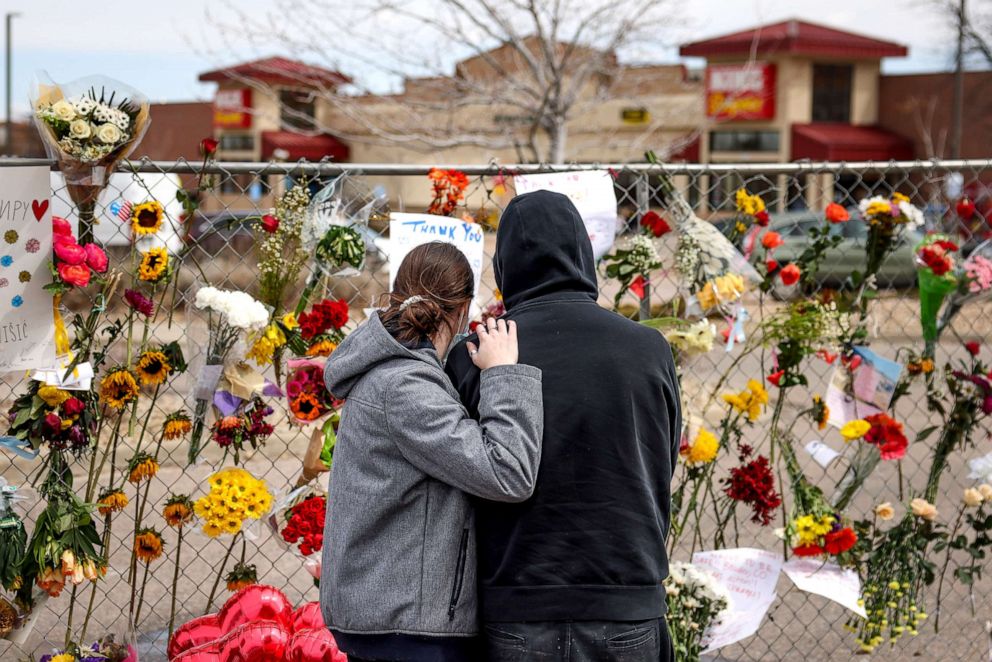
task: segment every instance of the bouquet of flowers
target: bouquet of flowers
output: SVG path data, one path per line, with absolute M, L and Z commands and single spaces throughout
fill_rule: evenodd
M 91 240 L 95 206 L 99 195 L 120 161 L 128 156 L 140 141 L 150 122 L 148 102 L 139 92 L 117 81 L 96 76 L 79 79 L 68 83 L 39 82 L 32 96 L 33 116 L 49 156 L 58 161 L 70 197 L 77 208 L 80 224 L 80 238 L 85 244 Z
M 217 537 L 223 534 L 233 535 L 240 533 L 246 520 L 252 519 L 259 520 L 271 509 L 273 497 L 264 480 L 258 479 L 245 470 L 231 467 L 223 469 L 211 475 L 208 479 L 209 493 L 194 502 L 194 512 L 203 522 L 203 532 L 210 537 Z
M 947 327 L 965 304 L 971 302 L 985 299 L 992 295 L 992 240 L 984 242 L 974 249 L 970 255 L 960 263 L 954 273 L 957 286 L 949 295 L 947 303 L 936 327 L 937 337 Z
M 286 526 L 279 532 L 285 542 L 291 544 L 298 544 L 298 550 L 304 557 L 321 551 L 327 504 L 326 496 L 314 493 L 306 497 L 287 510 L 285 514 Z
M 309 206 L 303 232 L 304 244 L 315 257 L 314 280 L 325 276 L 351 275 L 356 273 L 363 267 L 366 255 L 366 244 L 357 228 L 367 225 L 371 217 L 382 215 L 383 202 L 362 181 L 343 177 L 335 180 L 316 194 Z M 303 299 L 303 308 L 308 303 L 308 299 Z
M 729 607 L 729 594 L 709 573 L 689 563 L 673 562 L 669 568 L 669 575 L 664 581 L 667 598 L 668 613 L 666 618 L 675 650 L 675 659 L 688 662 L 699 660 L 701 651 L 707 647 L 707 629 L 719 621 L 720 614 Z
M 207 311 L 209 332 L 205 364 L 197 390 L 197 400 L 187 462 L 193 464 L 199 455 L 207 410 L 213 396 L 213 392 L 229 353 L 243 334 L 264 328 L 269 321 L 269 310 L 245 292 L 221 290 L 210 286 L 198 290 L 194 304 L 196 308 Z
M 262 401 L 260 397 L 255 396 L 243 403 L 234 414 L 218 418 L 213 424 L 211 431 L 211 439 L 224 449 L 226 458 L 228 452 L 232 452 L 235 465 L 240 463 L 240 452 L 249 447 L 256 451 L 274 431 L 274 427 L 265 418 L 273 413 L 273 409 Z
M 608 277 L 617 279 L 620 283 L 620 288 L 614 298 L 614 310 L 618 309 L 622 297 L 628 291 L 634 291 L 642 299 L 644 295 L 643 285 L 651 271 L 660 267 L 662 263 L 658 254 L 650 238 L 643 235 L 637 235 L 630 240 L 629 246 L 625 249 L 617 249 L 613 254 L 605 256 L 603 261 L 607 263 L 606 272 Z
M 97 420 L 93 391 L 67 391 L 32 379 L 26 392 L 18 396 L 8 414 L 9 434 L 27 444 L 35 451 L 47 443 L 54 451 L 69 451 L 78 456 L 85 452 L 91 445 L 91 437 L 96 432 Z
M 433 198 L 428 208 L 427 213 L 432 215 L 451 216 L 457 207 L 459 203 L 463 201 L 465 191 L 469 183 L 468 177 L 462 172 L 458 170 L 445 170 L 437 168 L 431 168 L 428 174 L 432 184 Z
M 133 642 L 125 643 L 117 643 L 113 635 L 109 635 L 100 640 L 87 646 L 71 643 L 64 648 L 50 654 L 42 655 L 37 662 L 136 662 L 137 658 L 136 649 Z
M 309 312 L 303 312 L 299 315 L 300 337 L 309 345 L 305 353 L 309 356 L 328 356 L 344 338 L 343 328 L 347 324 L 349 317 L 349 307 L 347 301 L 342 299 L 336 300 L 325 299 L 314 304 Z
M 295 284 L 310 255 L 303 241 L 303 232 L 310 196 L 308 187 L 298 184 L 279 197 L 271 213 L 263 216 L 256 229 L 259 276 L 259 300 L 272 309 L 274 315 L 281 316 L 287 289 Z
M 912 230 L 923 225 L 925 220 L 922 211 L 910 203 L 909 197 L 897 192 L 887 198 L 876 196 L 864 199 L 857 205 L 862 218 L 868 225 L 868 236 L 866 244 L 866 261 L 864 273 L 855 275 L 855 283 L 862 293 L 872 281 L 885 259 L 897 245 L 896 238 L 906 229 Z
M 915 260 L 919 285 L 920 309 L 920 316 L 924 339 L 928 345 L 937 341 L 937 316 L 945 296 L 953 291 L 957 285 L 957 281 L 953 254 L 958 251 L 958 246 L 947 237 L 939 234 L 931 234 L 915 247 Z
M 311 423 L 335 409 L 338 404 L 324 386 L 323 372 L 324 368 L 324 362 L 319 360 L 312 360 L 303 359 L 289 361 L 289 374 L 286 386 L 287 397 L 290 411 L 298 422 L 305 425 Z
M 27 534 L 23 523 L 13 505 L 16 488 L 5 484 L 0 487 L 0 587 L 9 591 L 17 590 L 21 584 L 20 569 L 26 554 L 27 541 Z

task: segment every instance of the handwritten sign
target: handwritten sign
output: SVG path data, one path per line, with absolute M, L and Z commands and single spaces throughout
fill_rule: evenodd
M 821 467 L 826 468 L 841 454 L 820 440 L 815 439 L 808 442 L 804 448 Z
M 829 424 L 839 428 L 847 422 L 878 413 L 888 408 L 903 367 L 900 364 L 880 356 L 866 347 L 855 346 L 853 361 L 857 361 L 857 367 L 852 371 L 843 365 L 837 367 L 831 377 L 826 396 L 826 403 L 830 410 Z
M 538 190 L 548 190 L 564 194 L 572 201 L 583 220 L 591 242 L 595 259 L 598 260 L 612 249 L 616 233 L 617 223 L 617 201 L 612 177 L 607 170 L 596 170 L 547 174 L 525 175 L 518 175 L 513 178 L 517 195 Z
M 434 241 L 440 241 L 454 245 L 466 256 L 474 274 L 476 294 L 479 290 L 484 256 L 484 235 L 481 225 L 447 217 L 424 214 L 402 213 L 391 213 L 390 218 L 390 245 L 389 252 L 390 274 L 390 290 L 392 288 L 398 269 L 406 255 L 417 246 Z
M 712 626 L 706 635 L 707 649 L 703 652 L 709 652 L 752 636 L 759 628 L 765 614 L 776 598 L 775 589 L 782 565 L 782 557 L 772 552 L 749 548 L 740 548 L 699 552 L 693 554 L 692 563 L 711 573 L 730 595 L 730 603 L 726 611 L 721 614 L 720 621 Z
M 50 202 L 49 171 L 47 166 L 5 167 L 0 182 L 0 372 L 52 366 L 55 361 L 55 351 L 52 297 L 42 289 L 50 279 L 47 265 L 52 249 L 52 232 Z
M 793 559 L 784 564 L 783 571 L 791 579 L 798 589 L 825 597 L 843 606 L 863 618 L 867 617 L 864 608 L 858 604 L 861 589 L 859 577 L 853 569 L 842 569 L 837 564 L 808 559 Z

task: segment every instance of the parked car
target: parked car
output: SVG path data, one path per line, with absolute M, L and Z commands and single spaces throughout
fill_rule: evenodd
M 858 217 L 857 210 L 853 208 L 849 222 L 830 225 L 830 233 L 844 237 L 837 246 L 826 251 L 817 271 L 816 284 L 821 287 L 842 287 L 854 271 L 863 271 L 865 262 L 865 252 L 868 228 L 865 222 Z M 774 251 L 775 259 L 784 264 L 797 258 L 809 244 L 809 230 L 823 223 L 822 215 L 807 211 L 773 214 L 768 229 L 779 233 L 785 243 Z M 878 275 L 878 285 L 883 288 L 912 287 L 917 281 L 913 256 L 915 247 L 923 238 L 923 234 L 919 229 L 901 233 L 893 251 L 881 266 Z M 772 292 L 777 298 L 789 299 L 799 295 L 798 285 L 785 286 L 779 280 Z M 752 262 L 756 263 L 763 260 L 764 252 L 759 246 L 752 255 Z

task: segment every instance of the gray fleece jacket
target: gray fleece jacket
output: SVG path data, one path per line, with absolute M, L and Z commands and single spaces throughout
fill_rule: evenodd
M 524 365 L 500 366 L 482 371 L 479 422 L 469 418 L 433 349 L 410 350 L 397 343 L 375 314 L 335 349 L 325 367 L 325 383 L 333 395 L 344 400 L 331 474 L 322 558 L 320 601 L 325 623 L 334 630 L 358 634 L 395 633 L 444 636 L 470 635 L 477 632 L 477 590 L 474 521 L 469 495 L 497 501 L 524 501 L 532 495 L 540 461 L 543 415 L 540 369 Z

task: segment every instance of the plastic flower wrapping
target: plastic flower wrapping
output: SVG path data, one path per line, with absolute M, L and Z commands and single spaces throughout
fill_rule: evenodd
M 361 231 L 373 216 L 381 214 L 384 208 L 384 200 L 373 193 L 364 182 L 351 178 L 339 177 L 318 192 L 310 203 L 303 229 L 303 245 L 316 256 L 316 266 L 321 275 L 340 276 L 357 274 L 363 267 L 367 248 Z
M 143 94 L 121 82 L 101 76 L 90 76 L 63 83 L 54 83 L 45 72 L 40 72 L 30 98 L 34 119 L 49 157 L 56 160 L 65 179 L 67 192 L 79 211 L 81 240 L 89 240 L 92 235 L 93 211 L 98 197 L 120 162 L 134 150 L 150 124 L 149 103 Z

